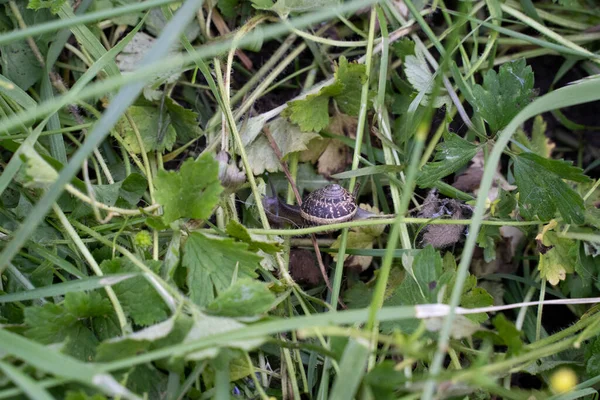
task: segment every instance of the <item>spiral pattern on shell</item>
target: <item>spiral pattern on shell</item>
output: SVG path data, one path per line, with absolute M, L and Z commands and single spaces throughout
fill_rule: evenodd
M 301 217 L 310 224 L 317 225 L 325 225 L 344 222 L 352 219 L 357 212 L 358 208 L 355 197 L 345 189 L 339 185 L 335 184 L 331 184 L 309 194 L 303 201 L 301 208 Z

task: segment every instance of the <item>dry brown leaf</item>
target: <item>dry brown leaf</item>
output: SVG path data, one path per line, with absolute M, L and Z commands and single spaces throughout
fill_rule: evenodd
M 325 150 L 318 159 L 318 173 L 326 177 L 329 177 L 334 174 L 345 171 L 349 160 L 348 146 L 337 140 L 331 140 Z
M 484 159 L 483 152 L 481 149 L 473 159 L 471 164 L 464 173 L 457 177 L 452 186 L 460 190 L 477 194 L 483 174 L 484 166 Z M 510 185 L 500 171 L 500 165 L 495 174 L 492 187 L 488 193 L 488 199 L 490 202 L 496 199 L 500 188 L 506 191 L 511 191 L 516 189 L 516 186 Z
M 307 143 L 307 149 L 301 152 L 299 156 L 299 162 L 308 162 L 312 164 L 316 163 L 321 155 L 327 147 L 331 139 L 327 139 L 320 137 L 318 137 L 313 139 Z

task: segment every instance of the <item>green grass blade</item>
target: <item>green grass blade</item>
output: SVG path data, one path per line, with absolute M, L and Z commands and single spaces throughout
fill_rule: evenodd
M 150 0 L 143 2 L 135 2 L 126 6 L 99 11 L 79 16 L 74 16 L 70 19 L 64 19 L 31 26 L 23 30 L 15 30 L 5 34 L 0 35 L 0 44 L 4 44 L 13 42 L 24 39 L 28 37 L 35 37 L 45 33 L 56 31 L 66 28 L 98 21 L 114 17 L 136 12 L 158 7 L 169 4 L 178 2 L 178 0 Z
M 34 380 L 27 375 L 23 374 L 20 370 L 7 363 L 0 361 L 0 370 L 2 370 L 7 377 L 23 390 L 30 399 L 39 400 L 55 400 L 52 396 Z
M 368 341 L 361 339 L 350 339 L 343 354 L 340 364 L 340 370 L 333 385 L 330 399 L 350 399 L 354 398 L 359 385 L 365 373 L 365 366 L 370 353 L 369 345 Z
M 4 353 L 12 355 L 45 372 L 80 382 L 90 384 L 98 372 L 93 366 L 83 363 L 53 350 L 48 350 L 47 346 L 41 344 L 27 339 L 21 336 L 4 329 L 0 329 L 0 348 Z
M 38 288 L 26 291 L 12 293 L 0 296 L 0 303 L 8 303 L 12 302 L 32 300 L 44 297 L 49 297 L 61 295 L 71 292 L 86 291 L 114 285 L 131 278 L 142 275 L 138 273 L 130 273 L 128 274 L 119 274 L 109 275 L 80 279 Z

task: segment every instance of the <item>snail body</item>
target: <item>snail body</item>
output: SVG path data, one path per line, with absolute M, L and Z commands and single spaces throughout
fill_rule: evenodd
M 358 185 L 355 189 L 353 194 L 339 185 L 335 184 L 331 184 L 313 191 L 304 198 L 301 206 L 286 204 L 283 200 L 276 196 L 272 187 L 273 197 L 266 197 L 263 201 L 268 216 L 271 221 L 278 224 L 291 223 L 299 227 L 308 225 L 313 226 L 327 225 L 345 222 L 353 220 L 373 218 L 390 217 L 372 213 L 359 207 L 356 200 L 358 189 Z
M 300 215 L 304 221 L 310 225 L 326 225 L 345 222 L 353 219 L 357 213 L 359 207 L 356 202 L 356 191 L 352 194 L 338 184 L 331 184 L 312 192 L 304 198 L 300 211 Z

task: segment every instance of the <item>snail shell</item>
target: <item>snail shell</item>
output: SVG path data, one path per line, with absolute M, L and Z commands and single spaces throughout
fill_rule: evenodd
M 351 220 L 356 214 L 358 210 L 355 195 L 349 192 L 338 184 L 331 184 L 309 194 L 303 201 L 300 211 L 301 217 L 307 222 L 312 225 L 325 225 L 339 223 Z

